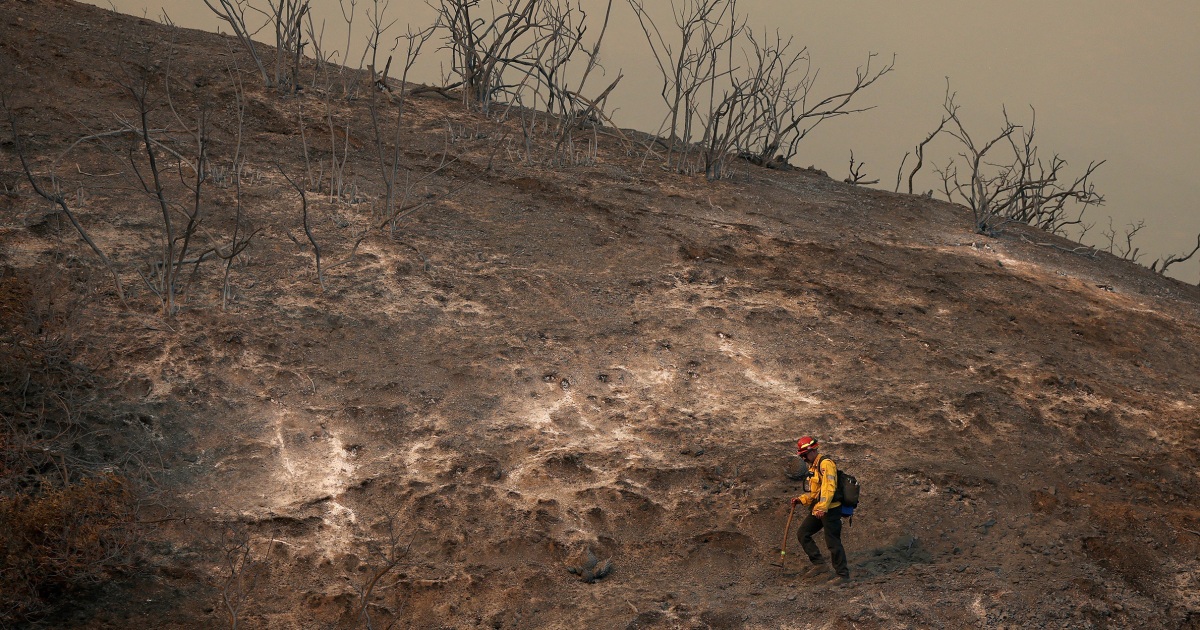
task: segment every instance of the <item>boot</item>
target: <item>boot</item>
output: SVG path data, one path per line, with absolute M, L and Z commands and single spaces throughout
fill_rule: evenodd
M 800 577 L 806 579 L 825 576 L 829 571 L 824 561 L 820 561 L 810 565 L 802 570 L 799 574 Z

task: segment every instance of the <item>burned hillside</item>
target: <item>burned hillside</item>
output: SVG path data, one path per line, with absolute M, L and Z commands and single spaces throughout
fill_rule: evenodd
M 980 236 L 966 208 L 839 182 L 811 169 L 775 170 L 735 161 L 716 182 L 648 160 L 646 135 L 584 120 L 567 147 L 542 115 L 514 107 L 480 113 L 434 89 L 377 88 L 360 76 L 355 98 L 308 83 L 299 91 L 264 87 L 236 39 L 175 28 L 70 2 L 0 0 L 0 51 L 7 129 L 0 143 L 0 318 L 3 328 L 0 518 L 7 519 L 6 557 L 0 620 L 56 627 L 127 628 L 575 627 L 631 628 L 1194 627 L 1200 623 L 1200 357 L 1200 290 L 1103 253 L 1081 256 L 1070 242 L 1023 225 Z M 854 580 L 848 589 L 805 581 L 773 566 L 796 483 L 786 475 L 798 436 L 808 433 L 863 483 L 864 500 L 844 536 Z

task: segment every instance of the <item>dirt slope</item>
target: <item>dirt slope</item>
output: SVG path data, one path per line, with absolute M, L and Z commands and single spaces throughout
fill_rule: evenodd
M 412 98 L 405 122 L 403 164 L 415 173 L 412 197 L 431 201 L 390 230 L 373 230 L 348 263 L 326 270 L 322 292 L 300 222 L 300 198 L 280 174 L 305 174 L 305 156 L 328 169 L 330 126 L 320 90 L 285 96 L 257 86 L 247 73 L 247 172 L 242 201 L 250 224 L 262 229 L 231 271 L 234 300 L 221 310 L 222 263 L 201 263 L 170 320 L 138 276 L 157 255 L 159 217 L 125 158 L 129 139 L 80 143 L 56 163 L 62 188 L 123 277 L 131 308 L 123 309 L 97 258 L 23 181 L 10 133 L 1 143 L 0 260 L 5 277 L 30 282 L 48 272 L 67 274 L 91 296 L 79 332 L 91 341 L 81 361 L 100 376 L 113 404 L 137 409 L 162 461 L 144 569 L 74 602 L 52 622 L 60 628 L 216 628 L 227 622 L 221 596 L 242 597 L 239 628 L 366 628 L 360 594 L 391 553 L 403 556 L 373 587 L 367 611 L 374 627 L 811 628 L 1200 627 L 1200 422 L 1200 291 L 1110 257 L 1064 253 L 1070 243 L 1015 226 L 996 240 L 975 235 L 964 209 L 933 200 L 854 187 L 810 171 L 772 171 L 746 166 L 719 184 L 664 171 L 608 130 L 595 159 L 582 152 L 558 167 L 526 161 L 517 114 L 498 124 L 435 94 Z M 228 168 L 237 136 L 228 60 L 251 67 L 234 42 L 67 2 L 0 0 L 0 66 L 38 175 L 80 137 L 117 129 L 136 113 L 122 83 L 132 60 L 151 59 L 186 121 L 200 102 L 216 102 L 213 161 Z M 844 537 L 855 581 L 847 590 L 798 579 L 773 568 L 794 483 L 784 475 L 800 434 L 812 434 L 864 484 L 864 502 Z M 309 211 L 328 266 L 346 257 L 359 230 L 378 222 L 379 181 L 366 98 L 330 105 L 361 203 L 312 192 Z M 235 189 L 214 176 L 205 228 L 226 241 L 234 225 Z M 182 154 L 187 140 L 157 84 L 153 126 Z M 250 541 L 251 580 L 231 583 L 226 557 L 241 535 Z M 608 577 L 588 584 L 569 572 L 589 550 L 615 567 Z

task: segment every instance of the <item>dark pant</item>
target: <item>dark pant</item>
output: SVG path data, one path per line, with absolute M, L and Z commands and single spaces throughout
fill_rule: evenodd
M 815 564 L 820 564 L 824 560 L 817 545 L 813 540 L 814 535 L 823 529 L 825 543 L 831 557 L 833 569 L 838 576 L 848 577 L 849 573 L 846 556 L 841 540 L 842 525 L 840 508 L 835 508 L 826 513 L 824 519 L 819 519 L 811 514 L 806 517 L 796 532 L 801 545 L 811 561 Z

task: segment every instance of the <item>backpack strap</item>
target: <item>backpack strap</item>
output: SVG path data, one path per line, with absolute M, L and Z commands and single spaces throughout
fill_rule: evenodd
M 822 455 L 818 455 L 815 465 L 817 469 L 816 473 L 821 479 L 823 485 L 823 472 L 821 468 L 823 461 L 830 459 L 826 456 Z M 836 478 L 835 481 L 836 484 Z
M 818 494 L 817 499 L 819 502 L 820 496 L 820 491 L 824 484 L 824 474 L 821 465 L 825 460 L 830 459 L 826 456 L 822 455 L 818 455 L 818 457 L 814 464 L 816 468 L 816 475 L 818 479 Z M 835 479 L 835 487 L 836 485 L 836 477 Z M 835 488 L 835 494 L 836 492 L 836 486 Z

